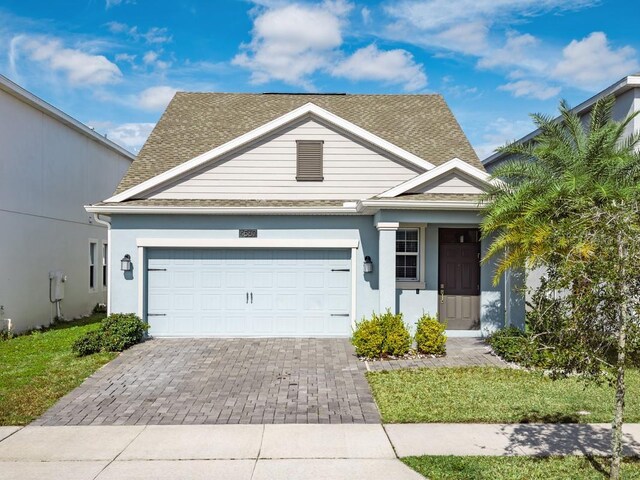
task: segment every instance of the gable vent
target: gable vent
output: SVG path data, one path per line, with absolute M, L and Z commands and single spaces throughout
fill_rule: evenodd
M 297 167 L 296 180 L 301 181 L 323 181 L 323 141 L 309 140 L 297 140 Z

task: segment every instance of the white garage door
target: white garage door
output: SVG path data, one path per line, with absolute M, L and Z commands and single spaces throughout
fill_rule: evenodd
M 351 250 L 167 249 L 148 249 L 147 274 L 148 293 L 146 309 L 151 335 L 164 336 L 347 336 L 351 334 Z

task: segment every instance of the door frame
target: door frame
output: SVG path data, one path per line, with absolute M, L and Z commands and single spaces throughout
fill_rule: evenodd
M 357 282 L 357 260 L 356 255 L 360 243 L 358 239 L 292 239 L 246 238 L 227 238 L 223 239 L 201 238 L 138 238 L 136 241 L 139 264 L 137 314 L 140 318 L 146 320 L 146 274 L 147 270 L 146 253 L 146 248 L 176 248 L 261 249 L 316 250 L 337 249 L 351 249 L 351 328 L 355 331 L 357 300 L 356 292 Z

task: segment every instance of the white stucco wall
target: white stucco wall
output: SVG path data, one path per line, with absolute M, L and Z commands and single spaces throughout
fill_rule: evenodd
M 62 270 L 69 277 L 65 287 L 65 297 L 61 304 L 63 314 L 68 319 L 88 314 L 96 303 L 106 301 L 106 294 L 98 271 L 95 291 L 89 291 L 88 255 L 89 239 L 97 240 L 96 268 L 100 269 L 102 253 L 100 243 L 107 240 L 107 229 L 94 223 L 92 216 L 84 210 L 83 205 L 94 203 L 110 196 L 131 162 L 128 157 L 85 135 L 4 91 L 0 91 L 0 216 L 0 303 L 4 308 L 5 318 L 10 318 L 18 331 L 49 323 L 53 315 L 52 305 L 49 300 L 49 271 Z

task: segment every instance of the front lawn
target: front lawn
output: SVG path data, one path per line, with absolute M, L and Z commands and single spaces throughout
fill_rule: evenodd
M 43 413 L 60 398 L 77 386 L 92 373 L 115 357 L 115 353 L 100 353 L 80 358 L 76 357 L 71 350 L 71 344 L 85 333 L 98 327 L 105 315 L 94 315 L 81 320 L 60 324 L 42 332 L 36 332 L 0 342 L 0 425 L 25 425 Z
M 609 460 L 605 458 L 569 457 L 548 457 L 544 458 L 528 457 L 464 457 L 442 456 L 424 456 L 402 458 L 407 465 L 431 480 L 545 480 L 549 479 L 560 480 L 596 480 L 608 478 Z M 626 479 L 640 479 L 640 459 L 626 459 L 623 464 L 622 471 L 622 477 Z
M 435 423 L 497 423 L 554 422 L 607 423 L 611 421 L 614 397 L 612 388 L 606 385 L 598 386 L 584 383 L 576 379 L 550 380 L 539 373 L 513 369 L 484 367 L 462 368 L 429 368 L 366 373 L 384 423 L 412 423 L 416 422 Z M 627 377 L 627 396 L 625 422 L 640 422 L 640 371 L 629 369 Z

